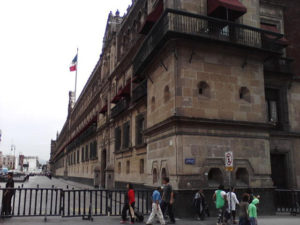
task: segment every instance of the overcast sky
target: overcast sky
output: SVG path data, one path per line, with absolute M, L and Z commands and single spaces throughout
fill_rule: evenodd
M 78 88 L 77 92 L 78 96 L 91 73 L 101 53 L 103 37 L 109 12 L 119 9 L 122 16 L 132 0 L 5 0 L 0 0 L 0 128 L 2 132 L 2 141 L 0 145 L 0 150 L 5 154 L 11 154 L 10 147 L 13 143 L 16 147 L 16 156 L 20 153 L 27 155 L 37 155 L 40 159 L 48 160 L 50 152 L 50 140 L 56 138 L 56 132 L 61 129 L 67 116 L 68 96 L 69 90 L 74 90 L 75 72 L 69 72 L 69 66 L 76 53 L 76 48 L 79 48 Z

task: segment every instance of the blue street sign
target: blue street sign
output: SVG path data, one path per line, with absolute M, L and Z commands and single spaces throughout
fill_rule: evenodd
M 185 160 L 185 164 L 192 165 L 196 164 L 195 163 L 195 158 L 186 158 Z

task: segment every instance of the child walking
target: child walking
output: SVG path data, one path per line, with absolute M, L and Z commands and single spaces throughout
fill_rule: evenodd
M 257 225 L 257 209 L 256 205 L 259 203 L 259 199 L 258 198 L 254 198 L 250 205 L 249 204 L 248 211 L 250 223 L 250 225 Z
M 165 223 L 162 212 L 160 207 L 161 199 L 160 190 L 161 192 L 161 187 L 159 187 L 153 192 L 152 197 L 152 211 L 150 215 L 146 224 L 148 225 L 152 224 L 153 220 L 154 220 L 155 216 L 157 216 L 161 225 L 165 225 Z

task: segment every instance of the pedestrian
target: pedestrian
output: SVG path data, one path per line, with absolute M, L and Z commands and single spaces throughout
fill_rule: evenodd
M 248 188 L 246 192 L 249 196 L 249 198 L 248 203 L 251 204 L 255 196 L 254 197 L 253 190 L 250 188 Z
M 228 206 L 227 211 L 229 214 L 229 219 L 231 218 L 231 214 L 233 219 L 233 224 L 236 224 L 236 219 L 235 221 L 236 215 L 236 205 L 240 203 L 239 202 L 236 196 L 235 192 L 235 188 L 233 187 L 231 187 L 229 192 L 227 194 L 227 200 Z
M 249 204 L 248 202 L 250 197 L 248 193 L 244 193 L 246 194 L 243 194 L 242 200 L 240 204 L 239 205 L 239 225 L 248 225 L 250 224 L 249 220 L 249 216 L 248 211 Z
M 256 205 L 259 203 L 259 199 L 255 197 L 252 202 L 253 203 L 249 204 L 248 209 L 249 217 L 250 225 L 257 225 L 257 209 Z
M 1 215 L 8 216 L 12 215 L 11 214 L 11 200 L 15 192 L 14 187 L 13 173 L 9 172 L 7 176 L 8 178 L 6 185 L 6 189 L 3 191 L 2 206 Z
M 164 186 L 163 189 L 163 194 L 161 204 L 161 209 L 164 216 L 166 211 L 167 210 L 169 217 L 170 221 L 169 224 L 175 224 L 175 220 L 173 210 L 174 199 L 174 195 L 172 187 L 169 183 L 169 179 L 168 177 L 164 177 L 162 180 Z
M 193 201 L 193 206 L 198 217 L 198 219 L 204 220 L 205 214 L 206 204 L 205 200 L 205 196 L 202 189 L 200 189 L 195 195 Z
M 134 186 L 130 183 L 128 183 L 126 187 L 127 187 L 127 193 L 125 195 L 125 203 L 122 210 L 122 219 L 120 223 L 122 224 L 126 223 L 127 219 L 127 212 L 129 209 L 129 212 L 131 220 L 130 224 L 134 224 L 134 220 L 135 216 L 134 214 L 135 198 L 135 193 L 133 187 Z
M 146 223 L 148 225 L 152 224 L 153 220 L 154 220 L 155 216 L 157 216 L 161 225 L 165 225 L 165 223 L 161 209 L 160 205 L 161 201 L 161 197 L 160 190 L 161 192 L 161 187 L 158 187 L 157 189 L 153 191 L 152 198 L 152 211 Z
M 217 225 L 221 225 L 224 221 L 225 203 L 227 198 L 226 193 L 224 190 L 224 186 L 222 185 L 221 184 L 215 192 L 213 196 L 213 201 L 214 199 L 216 206 L 217 211 L 218 209 L 218 216 Z

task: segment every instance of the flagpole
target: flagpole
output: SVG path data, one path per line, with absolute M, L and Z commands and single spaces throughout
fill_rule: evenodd
M 77 84 L 77 78 L 78 64 L 78 47 L 77 50 L 77 58 L 76 67 L 75 80 L 75 84 L 74 99 L 74 104 L 76 102 L 76 98 Z

